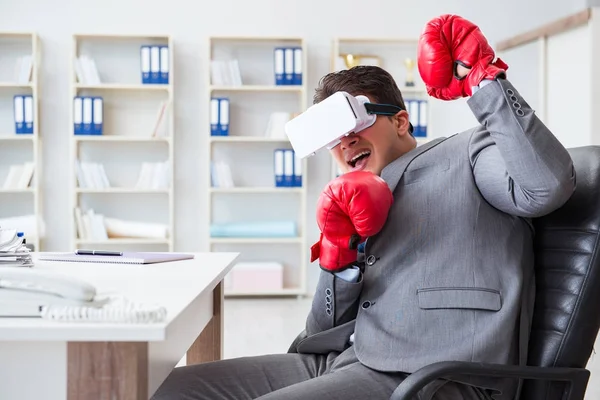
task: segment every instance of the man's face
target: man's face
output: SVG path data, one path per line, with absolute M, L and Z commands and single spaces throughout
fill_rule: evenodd
M 384 116 L 378 115 L 376 121 L 373 125 L 357 134 L 352 134 L 341 139 L 341 143 L 331 150 L 332 155 L 344 173 L 357 170 L 365 170 L 379 175 L 384 167 L 414 147 L 416 143 L 408 132 L 408 115 L 406 111 L 402 111 L 391 118 Z

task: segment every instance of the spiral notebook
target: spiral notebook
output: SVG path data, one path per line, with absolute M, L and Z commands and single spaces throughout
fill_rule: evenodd
M 123 252 L 121 256 L 93 255 L 79 255 L 72 252 L 67 253 L 40 253 L 38 259 L 44 261 L 56 261 L 79 262 L 107 263 L 130 264 L 149 264 L 191 259 L 195 258 L 193 254 L 165 252 L 167 253 L 151 252 Z

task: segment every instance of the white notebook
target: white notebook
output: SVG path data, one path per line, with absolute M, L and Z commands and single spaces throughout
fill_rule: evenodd
M 193 254 L 165 252 L 167 253 L 151 252 L 123 252 L 121 256 L 93 255 L 79 255 L 72 252 L 67 253 L 40 253 L 38 259 L 46 261 L 59 261 L 82 262 L 107 263 L 132 264 L 148 264 L 182 260 L 191 259 L 195 258 Z

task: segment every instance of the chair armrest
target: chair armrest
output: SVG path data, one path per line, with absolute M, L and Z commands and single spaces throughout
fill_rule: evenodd
M 459 375 L 471 375 L 504 378 L 526 379 L 556 381 L 563 381 L 569 383 L 568 396 L 563 400 L 583 400 L 590 374 L 589 370 L 578 368 L 553 368 L 496 364 L 456 361 L 444 361 L 428 365 L 409 375 L 397 388 L 389 400 L 411 400 L 427 384 L 437 379 L 455 377 Z

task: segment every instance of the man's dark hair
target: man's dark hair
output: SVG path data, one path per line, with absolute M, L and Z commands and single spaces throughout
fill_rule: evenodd
M 322 77 L 316 90 L 313 99 L 313 104 L 319 103 L 338 91 L 345 91 L 354 96 L 361 95 L 365 95 L 374 103 L 391 104 L 406 110 L 405 104 L 400 90 L 393 78 L 388 72 L 377 66 L 357 66 L 350 69 L 330 73 Z

